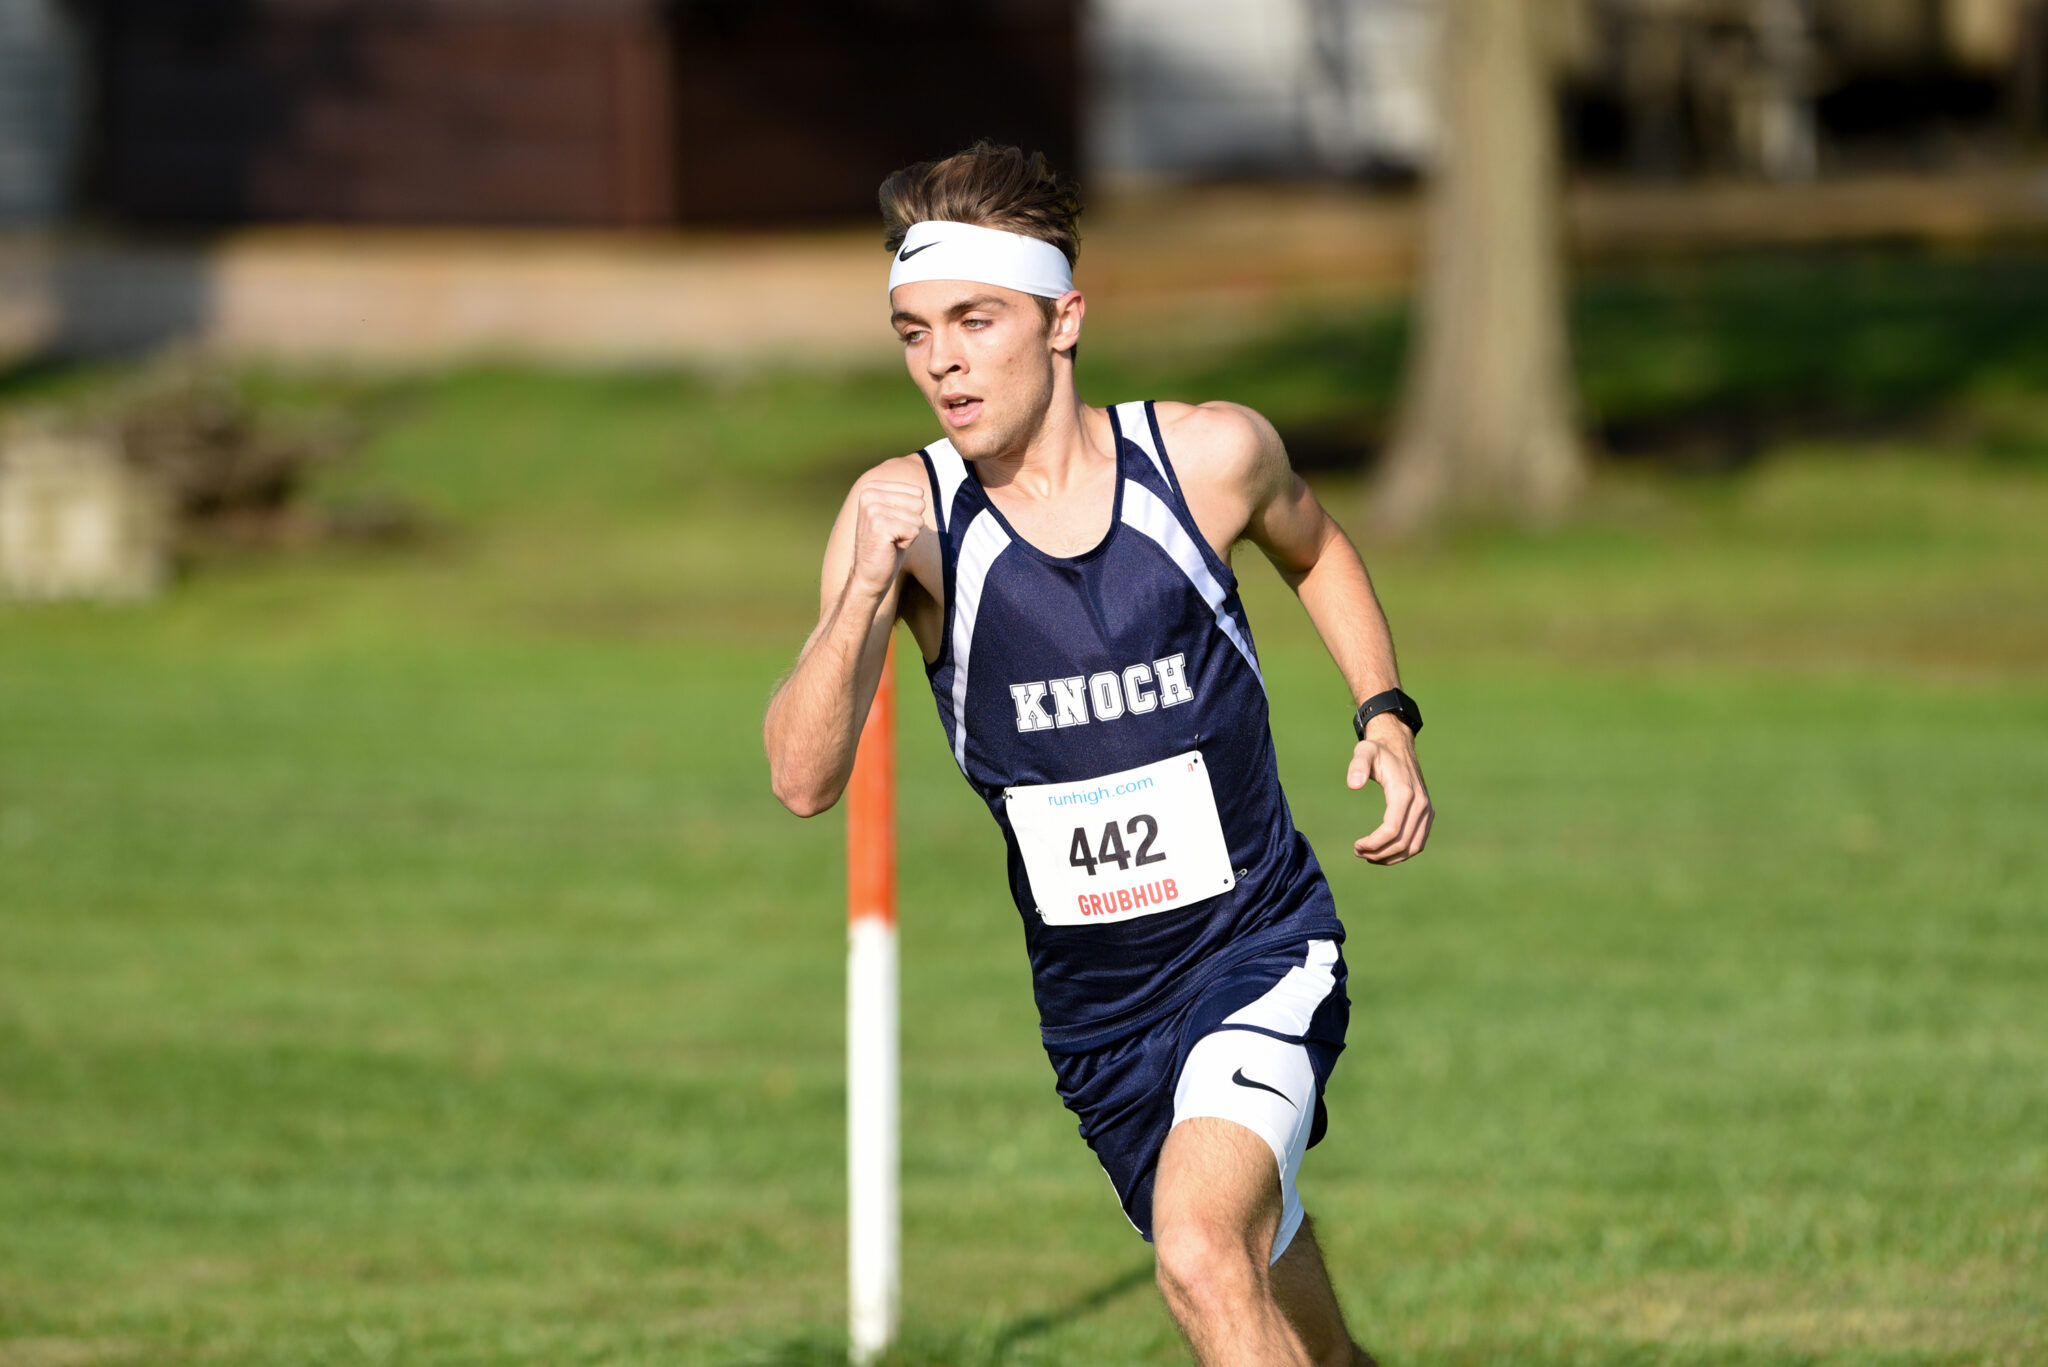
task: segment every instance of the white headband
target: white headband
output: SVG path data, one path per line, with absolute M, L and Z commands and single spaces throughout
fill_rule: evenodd
M 1060 249 L 1038 238 L 952 221 L 923 221 L 911 226 L 894 258 L 888 284 L 891 291 L 899 285 L 934 280 L 957 280 L 996 285 L 1036 296 L 1056 299 L 1073 289 L 1070 264 Z

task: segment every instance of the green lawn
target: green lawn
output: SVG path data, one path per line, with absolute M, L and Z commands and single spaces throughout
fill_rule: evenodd
M 442 528 L 419 550 L 208 554 L 165 601 L 139 609 L 0 607 L 0 1364 L 821 1364 L 839 1359 L 843 1316 L 841 825 L 790 819 L 767 796 L 758 714 L 814 613 L 816 551 L 849 470 L 917 441 L 925 422 L 899 376 L 695 380 L 483 370 L 391 381 L 259 376 L 267 402 L 362 404 L 378 435 L 327 494 L 401 494 Z M 1292 804 L 1328 863 L 1350 930 L 1354 1030 L 1303 1185 L 1358 1331 L 1391 1364 L 2036 1364 L 2048 1360 L 2048 514 L 2048 260 L 1750 260 L 1601 278 L 1582 291 L 1579 327 L 1589 403 L 1606 418 L 1816 409 L 1870 428 L 1770 441 L 1739 474 L 1610 467 L 1580 519 L 1553 537 L 1483 531 L 1369 554 L 1430 724 L 1420 748 L 1443 816 L 1422 861 L 1379 871 L 1341 857 L 1377 807 L 1342 788 L 1347 702 L 1316 641 L 1272 574 L 1246 566 Z M 952 768 L 927 705 L 906 686 L 903 774 L 905 1365 L 1184 1361 L 1137 1243 L 1050 1088 L 995 832 Z M 1091 399 L 1199 391 L 1264 403 L 1292 424 L 1383 421 L 1399 325 L 1303 317 L 1169 374 L 1109 349 L 1084 360 Z M 106 386 L 94 372 L 0 383 L 0 405 Z M 1332 478 L 1324 495 L 1348 514 L 1358 490 Z

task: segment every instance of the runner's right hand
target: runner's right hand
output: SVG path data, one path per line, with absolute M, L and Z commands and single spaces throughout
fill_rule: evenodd
M 862 485 L 856 500 L 853 556 L 849 579 L 854 586 L 878 594 L 886 593 L 900 572 L 907 552 L 923 529 L 928 489 L 921 483 L 877 480 Z

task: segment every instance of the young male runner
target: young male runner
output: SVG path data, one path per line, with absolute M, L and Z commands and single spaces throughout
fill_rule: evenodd
M 1372 863 L 1395 864 L 1422 850 L 1433 816 L 1412 746 L 1421 716 L 1399 686 L 1390 634 L 1357 551 L 1290 467 L 1275 430 L 1255 412 L 1229 403 L 1084 405 L 1075 389 L 1075 354 L 1087 305 L 1071 283 L 1079 199 L 1035 158 L 989 144 L 893 174 L 880 191 L 893 262 L 889 299 L 909 370 L 947 435 L 919 453 L 880 463 L 855 482 L 824 551 L 821 619 L 770 705 L 764 730 L 775 795 L 802 817 L 827 810 L 843 792 L 895 620 L 911 625 L 955 759 L 1005 835 L 1047 1051 L 1061 1092 L 1138 1230 L 1155 1243 L 1160 1288 L 1202 1364 L 1369 1364 L 1349 1336 L 1294 1185 L 1302 1158 L 1326 1125 L 1321 1095 L 1345 1037 L 1343 929 L 1313 852 L 1294 827 L 1278 783 L 1261 668 L 1229 561 L 1240 540 L 1257 545 L 1295 590 L 1360 705 L 1346 782 L 1384 788 L 1386 819 L 1353 849 Z

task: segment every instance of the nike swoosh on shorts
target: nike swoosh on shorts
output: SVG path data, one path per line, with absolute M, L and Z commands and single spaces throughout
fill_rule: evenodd
M 1240 1067 L 1233 1074 L 1231 1080 L 1235 1084 L 1249 1088 L 1266 1091 L 1278 1096 L 1289 1105 L 1298 1109 L 1293 1101 L 1284 1093 L 1269 1085 L 1247 1078 Z

